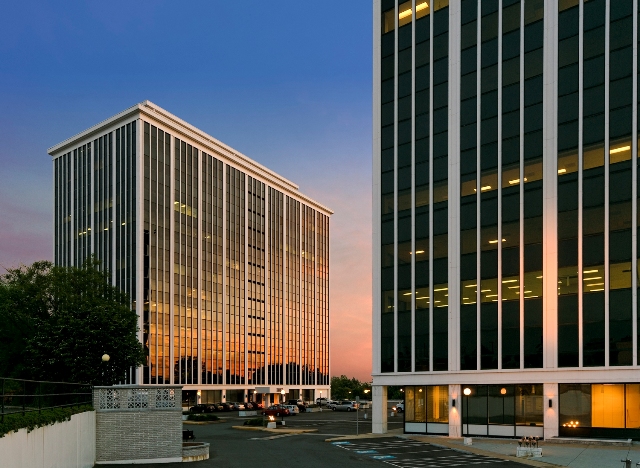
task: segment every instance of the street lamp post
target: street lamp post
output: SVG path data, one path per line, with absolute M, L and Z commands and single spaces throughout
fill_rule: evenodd
M 107 384 L 106 376 L 108 376 L 108 362 L 110 361 L 110 357 L 107 353 L 103 354 L 101 359 L 106 369 L 103 369 L 102 375 L 103 385 Z
M 284 404 L 284 402 L 285 391 L 283 388 L 281 391 L 281 397 L 282 403 L 280 404 Z M 284 418 L 284 414 L 283 412 L 282 420 L 282 424 L 284 427 L 285 423 Z
M 468 412 L 468 403 L 469 397 L 471 393 L 471 389 L 467 387 L 467 388 L 464 389 L 463 393 L 465 397 L 464 399 L 466 403 L 466 408 L 463 415 L 467 422 L 467 435 L 469 435 L 469 431 Z

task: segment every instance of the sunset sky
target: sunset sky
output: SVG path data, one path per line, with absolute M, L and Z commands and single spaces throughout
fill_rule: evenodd
M 148 99 L 299 185 L 301 191 L 334 210 L 331 226 L 331 373 L 369 381 L 371 366 L 371 2 L 362 0 L 306 2 L 285 0 L 273 2 L 245 1 L 137 2 L 113 1 L 107 2 L 25 1 L 4 4 L 0 25 L 0 269 L 52 258 L 52 167 L 47 148 L 143 100 Z

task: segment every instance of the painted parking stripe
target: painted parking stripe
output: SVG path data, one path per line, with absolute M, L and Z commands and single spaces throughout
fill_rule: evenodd
M 371 458 L 378 460 L 383 460 L 397 458 L 391 455 L 375 455 Z
M 355 453 L 360 454 L 374 454 L 378 452 L 375 450 L 356 450 Z
M 351 442 L 345 441 L 341 441 L 337 442 L 332 442 L 333 445 L 351 445 Z

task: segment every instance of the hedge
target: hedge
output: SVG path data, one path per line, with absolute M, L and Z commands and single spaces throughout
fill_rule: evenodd
M 11 432 L 16 432 L 20 429 L 26 428 L 28 433 L 37 428 L 55 424 L 60 422 L 69 421 L 73 415 L 89 411 L 93 411 L 92 405 L 83 405 L 76 407 L 47 409 L 39 411 L 29 412 L 22 415 L 22 413 L 4 414 L 4 422 L 0 422 L 0 438 Z

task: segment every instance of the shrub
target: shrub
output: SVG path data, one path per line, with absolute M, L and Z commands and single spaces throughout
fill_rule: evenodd
M 202 422 L 207 421 L 218 421 L 219 419 L 216 415 L 210 414 L 190 414 L 187 416 L 187 420 L 194 421 L 198 421 Z
M 248 426 L 263 426 L 263 419 L 261 418 L 252 418 L 254 419 L 249 419 L 244 421 L 243 425 Z
M 19 413 L 4 415 L 4 423 L 0 422 L 0 438 L 11 432 L 16 432 L 20 429 L 25 428 L 30 432 L 37 428 L 53 424 L 70 420 L 72 415 L 94 410 L 90 404 L 77 407 L 47 409 L 40 412 L 28 412 L 23 415 Z

